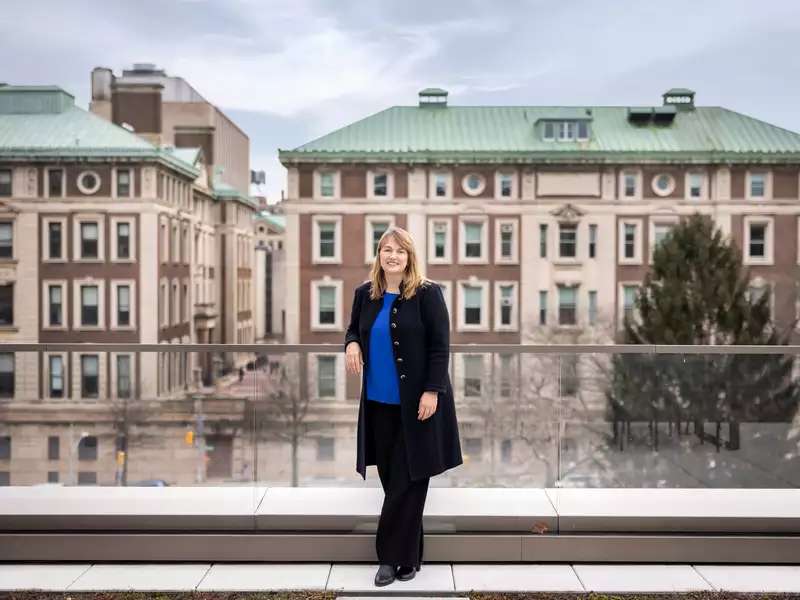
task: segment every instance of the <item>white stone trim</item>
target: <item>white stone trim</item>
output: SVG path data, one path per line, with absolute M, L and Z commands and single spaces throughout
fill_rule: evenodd
M 584 246 L 582 242 L 583 238 L 581 232 L 583 228 L 581 222 L 564 221 L 556 220 L 551 223 L 554 225 L 555 235 L 549 237 L 553 238 L 551 243 L 555 246 L 552 249 L 552 260 L 554 263 L 571 265 L 582 263 L 584 255 L 582 251 Z M 575 225 L 575 256 L 561 256 L 561 237 L 560 235 L 562 226 L 571 226 Z M 539 235 L 541 238 L 541 229 Z M 588 256 L 588 250 L 586 255 Z
M 317 214 L 312 216 L 312 264 L 338 264 L 342 262 L 342 247 L 343 243 L 342 236 L 342 216 L 331 214 Z M 334 257 L 321 257 L 319 252 L 320 248 L 320 233 L 318 225 L 319 222 L 335 222 L 334 247 Z
M 96 194 L 102 186 L 102 180 L 99 174 L 96 171 L 88 169 L 80 172 L 76 178 L 76 186 L 82 194 L 91 196 Z M 83 178 L 88 175 L 91 175 L 95 177 L 96 185 L 92 188 L 87 187 L 83 182 Z
M 51 263 L 60 263 L 69 261 L 67 244 L 68 234 L 67 217 L 42 217 L 41 252 L 42 262 Z M 49 258 L 49 227 L 50 223 L 61 223 L 61 258 Z
M 518 331 L 519 327 L 519 282 L 514 280 L 496 280 L 494 283 L 494 331 Z M 501 287 L 512 286 L 511 303 L 511 323 L 507 325 L 501 324 Z
M 106 329 L 105 320 L 105 281 L 102 279 L 97 279 L 89 277 L 73 280 L 73 329 L 77 331 L 94 331 Z M 98 290 L 98 325 L 83 325 L 81 318 L 82 300 L 81 287 L 85 285 L 97 286 Z
M 367 172 L 367 199 L 382 201 L 385 200 L 390 200 L 395 198 L 395 173 L 390 169 L 386 168 L 368 169 Z M 387 177 L 387 191 L 386 196 L 379 196 L 374 194 L 374 180 L 376 174 L 385 174 Z
M 73 261 L 77 262 L 96 263 L 105 261 L 105 215 L 98 213 L 82 213 L 74 216 L 73 223 Z M 98 231 L 98 237 L 97 241 L 98 249 L 98 254 L 97 258 L 82 258 L 81 245 L 82 240 L 81 233 L 81 223 L 96 223 Z
M 458 306 L 457 330 L 465 332 L 472 331 L 489 331 L 489 325 L 488 318 L 490 306 L 489 303 L 489 280 L 479 280 L 473 275 L 468 279 L 458 280 L 457 302 Z M 481 322 L 478 324 L 465 324 L 465 311 L 466 310 L 464 288 L 465 285 L 473 286 L 481 288 Z
M 745 199 L 748 201 L 761 202 L 768 201 L 773 199 L 773 182 L 772 171 L 767 168 L 761 169 L 757 168 L 746 170 L 745 183 Z M 751 195 L 751 179 L 753 174 L 765 174 L 764 196 L 755 197 Z
M 453 189 L 453 179 L 452 174 L 449 170 L 439 169 L 433 169 L 429 171 L 429 176 L 428 197 L 432 200 L 452 200 L 454 196 Z M 437 175 L 443 175 L 446 180 L 446 194 L 443 196 L 436 196 L 436 183 Z
M 47 330 L 66 331 L 68 328 L 69 318 L 69 285 L 67 279 L 55 280 L 49 279 L 42 281 L 42 328 Z M 62 306 L 61 310 L 62 314 L 62 325 L 52 325 L 50 321 L 50 301 L 49 288 L 52 286 L 61 287 Z
M 328 201 L 341 199 L 341 172 L 337 169 L 320 167 L 314 170 L 313 175 L 313 198 L 316 200 Z M 334 190 L 333 196 L 323 196 L 321 193 L 321 177 L 322 173 L 329 173 L 333 175 Z
M 159 282 L 159 328 L 169 327 L 170 291 L 170 285 L 168 280 L 166 277 L 162 277 Z
M 136 315 L 136 283 L 134 279 L 119 280 L 115 279 L 110 281 L 111 289 L 111 324 L 110 328 L 116 330 L 135 330 L 137 326 Z M 118 325 L 118 288 L 121 286 L 129 286 L 130 304 L 129 308 L 130 312 L 130 324 L 125 326 Z
M 774 261 L 774 218 L 771 216 L 753 215 L 745 215 L 743 219 L 743 263 L 747 265 L 772 265 Z M 752 257 L 749 255 L 750 235 L 750 225 L 753 224 L 763 223 L 767 225 L 765 233 L 765 255 L 763 258 L 759 257 Z
M 471 215 L 469 216 L 463 216 L 459 217 L 459 262 L 463 264 L 489 264 L 488 234 L 488 223 L 489 225 L 488 215 Z M 481 255 L 478 257 L 466 257 L 466 223 L 478 223 L 482 224 L 481 231 Z
M 170 325 L 177 325 L 181 323 L 181 318 L 180 311 L 181 307 L 180 298 L 180 281 L 177 277 L 173 277 L 170 282 Z
M 452 288 L 452 280 L 438 280 L 437 278 L 436 283 L 440 284 L 447 307 L 449 319 L 449 327 L 451 332 L 453 328 L 453 324 L 455 320 L 453 316 L 453 308 L 452 299 L 453 295 Z
M 428 238 L 430 241 L 428 245 L 428 260 L 429 264 L 451 264 L 453 260 L 452 252 L 453 224 L 451 217 L 428 217 Z M 441 258 L 435 257 L 435 235 L 437 224 L 445 224 L 445 256 Z
M 643 228 L 642 219 L 638 218 L 620 218 L 618 222 L 618 260 L 619 264 L 642 264 L 642 232 Z M 626 224 L 635 224 L 634 249 L 634 258 L 626 258 L 624 253 L 625 247 L 625 240 L 624 236 Z
M 343 282 L 339 279 L 333 279 L 327 275 L 321 279 L 311 280 L 311 300 L 310 305 L 311 313 L 309 321 L 311 331 L 339 331 L 343 330 L 342 307 L 342 290 Z M 319 321 L 319 288 L 322 286 L 331 286 L 335 288 L 334 297 L 334 316 L 335 320 L 333 324 L 321 324 Z
M 648 228 L 648 264 L 652 264 L 653 258 L 655 239 L 655 232 L 656 224 L 671 224 L 674 226 L 679 223 L 679 218 L 677 215 L 663 216 L 659 216 L 651 215 L 649 219 Z
M 651 182 L 650 182 L 653 193 L 660 197 L 666 197 L 673 193 L 677 184 L 675 176 L 670 173 L 661 171 L 654 174 L 651 178 Z M 663 176 L 668 177 L 669 182 L 667 190 L 661 190 L 657 185 L 657 180 Z
M 519 198 L 519 174 L 517 170 L 507 169 L 498 169 L 494 175 L 495 182 L 494 189 L 494 196 L 496 200 L 505 201 L 515 200 Z M 510 176 L 511 180 L 511 196 L 501 196 L 501 180 L 503 176 Z
M 623 201 L 641 201 L 643 197 L 643 173 L 641 168 L 635 167 L 627 167 L 620 170 L 618 180 L 618 200 Z M 633 174 L 636 178 L 636 188 L 634 196 L 625 196 L 625 178 L 626 174 Z
M 519 264 L 519 218 L 495 218 L 495 263 L 502 264 Z M 512 244 L 511 242 L 511 257 L 502 257 L 502 251 L 501 234 L 503 226 L 511 225 Z
M 129 263 L 136 262 L 136 241 L 137 237 L 136 233 L 136 220 L 133 216 L 128 217 L 112 216 L 110 220 L 112 242 L 110 245 L 111 262 L 124 263 Z M 126 222 L 129 226 L 129 258 L 121 258 L 117 256 L 118 242 L 118 224 Z
M 371 265 L 376 258 L 372 251 L 372 243 L 374 232 L 374 222 L 384 222 L 388 221 L 388 227 L 392 227 L 395 223 L 395 214 L 376 215 L 372 214 L 365 217 L 365 230 L 364 249 L 365 263 Z

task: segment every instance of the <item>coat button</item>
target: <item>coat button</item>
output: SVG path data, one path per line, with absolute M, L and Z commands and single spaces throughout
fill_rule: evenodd
M 402 363 L 403 361 L 402 357 L 398 357 L 397 359 L 397 363 L 398 362 Z
M 393 308 L 393 313 L 397 313 L 397 308 Z
M 405 379 L 406 377 L 406 375 L 405 374 L 401 374 L 400 377 L 400 379 Z
M 397 346 L 399 345 L 399 341 L 394 341 L 394 345 Z
M 391 327 L 394 328 L 396 328 L 397 324 L 396 326 L 396 323 L 392 322 L 394 323 L 391 323 Z

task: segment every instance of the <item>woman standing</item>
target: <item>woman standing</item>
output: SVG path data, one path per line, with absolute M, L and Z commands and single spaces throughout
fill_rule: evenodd
M 406 230 L 392 226 L 381 236 L 368 280 L 357 287 L 354 294 L 350 323 L 345 336 L 346 367 L 349 373 L 362 373 L 362 388 L 358 420 L 356 471 L 366 480 L 366 465 L 376 465 L 385 495 L 376 533 L 376 551 L 380 565 L 375 577 L 376 586 L 386 585 L 397 579 L 409 581 L 422 566 L 423 536 L 422 517 L 430 478 L 463 463 L 452 389 L 449 374 L 449 315 L 440 285 L 421 276 L 413 240 Z

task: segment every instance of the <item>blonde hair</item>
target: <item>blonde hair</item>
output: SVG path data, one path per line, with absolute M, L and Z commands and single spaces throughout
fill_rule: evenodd
M 395 226 L 389 226 L 379 240 L 375 257 L 369 274 L 370 288 L 370 298 L 374 300 L 382 297 L 387 287 L 384 270 L 380 263 L 380 251 L 390 236 L 394 237 L 407 254 L 407 262 L 401 285 L 401 296 L 405 301 L 413 297 L 419 287 L 432 281 L 421 275 L 418 257 L 412 237 L 405 229 Z

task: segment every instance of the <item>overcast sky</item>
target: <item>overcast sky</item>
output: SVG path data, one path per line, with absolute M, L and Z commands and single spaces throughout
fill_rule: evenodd
M 669 87 L 692 87 L 698 105 L 721 105 L 800 132 L 800 0 L 492 0 L 291 0 L 284 2 L 261 0 L 3 0 L 0 12 L 0 80 L 12 84 L 58 84 L 72 93 L 81 107 L 89 106 L 91 68 L 105 65 L 118 74 L 135 62 L 151 62 L 186 80 L 233 119 L 251 138 L 251 168 L 267 171 L 265 191 L 274 202 L 286 186 L 285 171 L 277 161 L 277 148 L 289 149 L 391 105 L 414 105 L 418 89 L 432 85 L 448 89 L 450 104 L 613 105 L 658 104 Z

